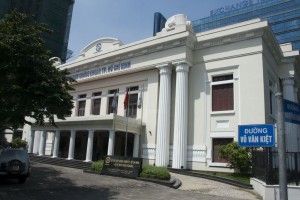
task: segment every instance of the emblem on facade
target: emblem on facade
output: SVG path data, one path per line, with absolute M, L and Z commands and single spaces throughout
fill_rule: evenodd
M 96 46 L 96 52 L 100 52 L 102 48 L 102 44 L 101 43 L 97 43 Z

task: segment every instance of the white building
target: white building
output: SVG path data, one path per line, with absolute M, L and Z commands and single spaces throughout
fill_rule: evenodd
M 249 124 L 274 124 L 276 116 L 275 95 L 282 82 L 284 98 L 299 103 L 300 71 L 299 52 L 292 51 L 289 43 L 280 48 L 267 22 L 257 19 L 205 32 L 194 34 L 186 15 L 175 15 L 168 20 L 164 29 L 157 36 L 125 45 L 120 40 L 113 38 L 101 38 L 87 45 L 75 61 L 56 66 L 60 69 L 68 69 L 77 82 L 73 86 L 76 90 L 71 92 L 75 106 L 71 115 L 64 120 L 57 120 L 58 129 L 47 124 L 42 127 L 37 126 L 25 127 L 24 132 L 30 145 L 29 151 L 41 155 L 48 155 L 88 161 L 101 159 L 103 155 L 124 156 L 126 134 L 128 143 L 127 148 L 127 156 L 142 157 L 146 163 L 177 168 L 185 168 L 203 170 L 225 170 L 226 163 L 218 157 L 218 145 L 225 144 L 238 139 L 238 125 Z M 299 151 L 299 126 L 286 123 L 288 151 Z M 129 91 L 129 118 L 125 117 L 124 102 L 127 88 Z M 112 112 L 112 104 L 115 93 L 118 100 L 116 117 Z

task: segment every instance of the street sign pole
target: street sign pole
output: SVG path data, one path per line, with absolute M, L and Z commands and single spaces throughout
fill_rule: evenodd
M 286 200 L 288 199 L 287 188 L 286 169 L 286 157 L 285 152 L 286 154 L 285 135 L 284 119 L 283 100 L 283 96 L 281 92 L 279 92 L 275 95 L 277 99 L 277 108 L 278 112 L 277 121 L 277 129 L 278 147 L 279 167 L 279 184 L 280 200 Z

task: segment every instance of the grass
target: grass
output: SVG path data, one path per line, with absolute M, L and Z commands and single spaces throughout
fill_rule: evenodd
M 169 180 L 170 178 L 170 174 L 166 167 L 158 167 L 150 165 L 148 165 L 144 164 L 142 167 L 142 172 L 140 173 L 140 177 L 155 179 L 162 180 Z M 100 173 L 102 170 L 103 164 L 103 160 L 99 160 L 99 161 L 93 163 L 90 170 L 95 171 Z
M 247 175 L 238 173 L 233 173 L 219 172 L 203 171 L 190 171 L 194 173 L 195 173 L 208 175 L 220 177 L 225 178 L 236 181 L 244 183 L 250 184 L 250 176 L 248 173 Z

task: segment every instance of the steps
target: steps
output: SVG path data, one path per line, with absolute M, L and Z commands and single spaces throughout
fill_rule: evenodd
M 55 165 L 59 166 L 72 168 L 86 170 L 90 170 L 92 162 L 84 162 L 80 160 L 68 160 L 64 158 L 54 158 L 47 156 L 40 156 L 32 154 L 29 154 L 30 160 L 31 162 L 42 163 L 46 164 Z

